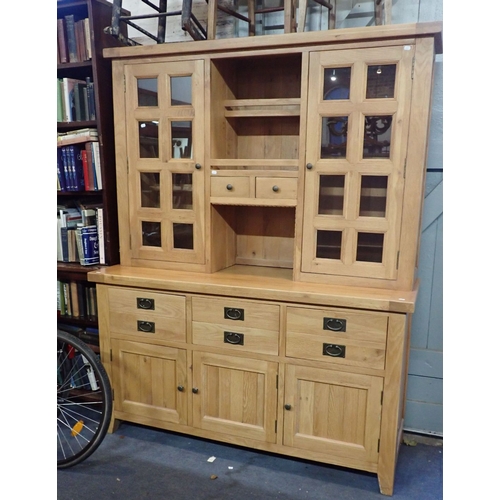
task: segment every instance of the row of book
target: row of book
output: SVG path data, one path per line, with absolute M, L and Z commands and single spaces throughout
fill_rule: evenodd
M 84 62 L 92 59 L 92 49 L 90 23 L 88 18 L 84 18 L 80 19 L 76 18 L 74 14 L 70 14 L 58 19 L 57 20 L 57 60 L 58 64 Z
M 85 80 L 67 77 L 57 78 L 57 122 L 88 121 L 96 120 L 96 109 L 94 84 L 90 77 L 86 77 Z
M 67 352 L 62 353 L 61 359 L 64 361 L 57 366 L 57 373 L 58 385 L 65 385 L 73 389 L 82 389 L 95 391 L 99 389 L 99 385 L 92 367 L 84 355 L 66 344 Z M 84 329 L 72 325 L 58 324 L 58 329 L 63 330 L 83 340 L 94 352 L 99 359 L 99 338 L 97 328 L 92 328 L 88 327 Z
M 74 201 L 78 206 L 70 206 L 58 205 L 57 220 L 57 260 L 61 262 L 75 262 L 84 266 L 106 264 L 106 258 L 104 244 L 104 216 L 102 204 L 98 203 L 92 206 L 83 204 L 78 201 Z
M 91 321 L 97 321 L 97 307 L 96 286 L 87 282 L 57 280 L 57 314 L 58 318 L 65 318 L 79 319 Z
M 100 148 L 99 142 L 93 140 L 87 142 L 72 144 L 65 146 L 58 144 L 57 151 L 57 190 L 63 192 L 94 191 L 98 191 L 102 189 L 102 178 Z

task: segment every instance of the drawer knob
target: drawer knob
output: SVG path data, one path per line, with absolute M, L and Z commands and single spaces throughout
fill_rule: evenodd
M 151 333 L 155 333 L 155 324 L 154 322 L 142 321 L 137 321 L 137 330 L 141 332 Z
M 327 344 L 323 344 L 323 355 L 325 355 L 333 357 L 345 358 L 345 355 L 346 347 L 343 345 Z
M 344 319 L 330 318 L 323 318 L 323 329 L 326 330 L 338 332 L 345 332 L 346 330 L 346 320 Z
M 146 298 L 137 298 L 137 308 L 141 309 L 154 310 L 155 308 L 155 303 L 154 299 Z
M 224 319 L 237 320 L 244 320 L 244 309 L 238 308 L 234 308 L 224 307 Z
M 230 191 L 234 188 L 233 187 L 232 184 L 227 184 L 226 189 Z
M 199 391 L 199 389 L 197 388 L 192 388 L 192 392 L 193 394 L 197 394 Z
M 306 168 L 309 170 L 311 170 L 313 167 L 312 163 L 307 163 Z
M 274 192 L 278 192 L 279 190 L 279 186 L 275 185 L 272 187 L 272 189 Z
M 285 410 L 290 411 L 291 409 L 291 405 L 289 404 L 285 404 L 284 406 Z
M 184 386 L 181 385 L 180 384 L 177 388 L 179 392 L 183 392 L 184 390 Z
M 196 163 L 195 166 L 196 169 L 199 170 L 203 167 L 201 165 L 200 163 Z
M 233 332 L 229 332 L 225 331 L 224 334 L 224 343 L 227 343 L 235 345 L 244 345 L 244 334 L 241 334 Z

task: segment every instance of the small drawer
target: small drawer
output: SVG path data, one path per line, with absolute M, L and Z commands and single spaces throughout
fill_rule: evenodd
M 231 298 L 225 299 L 201 297 L 193 297 L 192 302 L 192 317 L 194 322 L 209 323 L 223 325 L 226 330 L 233 331 L 237 331 L 241 327 L 277 332 L 279 331 L 279 326 L 280 310 L 278 305 L 272 304 L 261 303 Z
M 363 367 L 381 369 L 385 368 L 385 357 L 388 316 L 384 314 L 377 314 L 360 312 L 353 312 L 340 309 L 313 309 L 289 307 L 287 311 L 286 342 L 286 356 Z
M 211 179 L 211 197 L 242 197 L 246 198 L 250 197 L 250 179 L 247 177 L 221 177 L 213 176 Z
M 256 198 L 263 199 L 290 199 L 297 200 L 297 178 L 265 177 L 256 177 Z
M 273 355 L 278 355 L 278 333 L 279 332 L 245 327 L 241 325 L 232 325 L 235 327 L 231 329 L 225 326 L 209 323 L 193 322 L 193 343 L 195 344 L 234 350 L 236 352 L 248 352 Z
M 108 293 L 109 301 L 109 322 L 111 334 L 119 334 L 132 335 L 137 338 L 151 338 L 182 342 L 186 342 L 186 297 L 142 290 L 114 287 L 109 287 Z

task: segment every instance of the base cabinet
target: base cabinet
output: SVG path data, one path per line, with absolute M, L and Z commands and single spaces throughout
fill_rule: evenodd
M 392 494 L 399 435 L 402 428 L 404 389 L 401 376 L 405 369 L 402 354 L 407 343 L 406 314 L 292 301 L 304 296 L 298 291 L 282 294 L 274 300 L 217 295 L 206 282 L 190 282 L 184 295 L 177 291 L 140 287 L 121 286 L 116 276 L 112 285 L 97 284 L 101 323 L 100 335 L 102 359 L 111 376 L 114 393 L 113 430 L 122 421 L 129 421 L 258 449 L 378 473 L 383 493 Z M 176 283 L 176 273 L 169 270 L 164 276 Z M 400 383 L 392 383 L 395 376 Z

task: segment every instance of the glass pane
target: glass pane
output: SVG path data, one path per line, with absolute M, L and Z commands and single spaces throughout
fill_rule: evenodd
M 318 214 L 341 215 L 343 214 L 344 195 L 344 185 L 345 179 L 344 175 L 320 175 L 319 198 Z
M 368 67 L 367 80 L 367 87 L 366 98 L 370 99 L 373 98 L 393 98 L 394 94 L 396 71 L 396 64 L 389 65 L 377 65 Z
M 182 105 L 190 105 L 192 102 L 192 95 L 191 76 L 185 76 L 181 77 L 170 77 L 171 87 L 171 106 Z
M 171 129 L 172 145 L 172 158 L 192 158 L 192 121 L 173 121 L 171 123 L 172 131 Z
M 341 255 L 342 231 L 317 230 L 317 243 L 316 256 L 317 258 L 334 259 L 340 259 Z
M 365 233 L 359 232 L 358 236 L 356 261 L 376 262 L 381 263 L 382 261 L 384 234 L 372 233 Z
M 390 151 L 392 116 L 365 116 L 365 128 L 363 154 L 363 158 L 390 158 Z
M 359 216 L 376 217 L 385 217 L 387 197 L 387 186 L 388 180 L 387 176 L 362 176 L 361 185 L 360 207 Z
M 143 246 L 148 246 L 161 247 L 161 222 L 152 222 L 142 221 L 142 242 Z
M 350 94 L 351 67 L 345 68 L 324 68 L 324 76 L 323 99 L 326 100 L 330 100 L 349 99 Z
M 158 93 L 157 78 L 137 78 L 138 98 L 138 106 L 158 106 Z
M 321 158 L 345 158 L 346 156 L 347 137 L 348 127 L 348 116 L 339 116 L 335 117 L 322 117 L 322 133 L 321 154 Z
M 141 172 L 140 176 L 141 188 L 141 207 L 145 207 L 160 208 L 160 193 L 159 189 L 160 183 L 160 175 L 158 172 L 150 173 Z
M 172 176 L 172 208 L 177 209 L 187 209 L 192 210 L 193 206 L 192 189 L 192 174 L 186 174 L 174 173 Z
M 185 249 L 194 249 L 193 238 L 193 224 L 175 223 L 173 225 L 173 244 L 174 248 Z
M 143 158 L 159 158 L 158 121 L 148 121 L 146 122 L 139 122 L 139 135 L 140 157 Z

